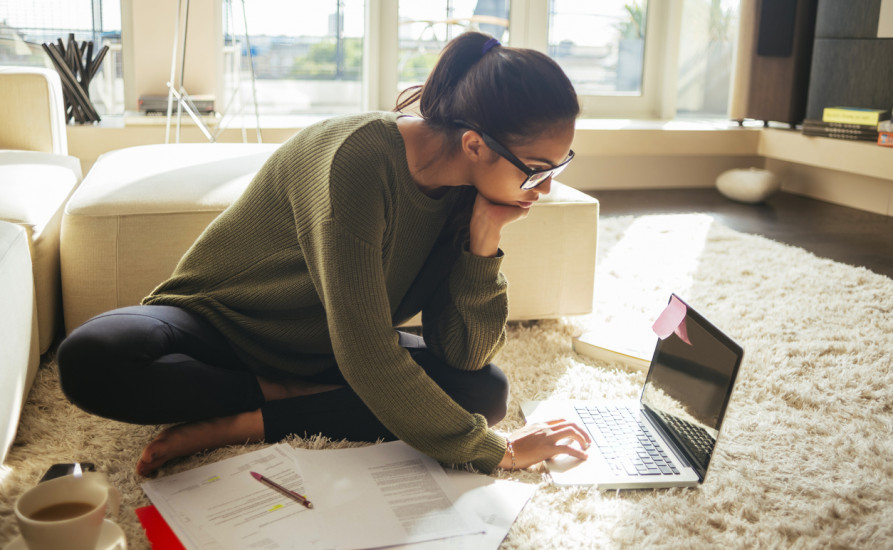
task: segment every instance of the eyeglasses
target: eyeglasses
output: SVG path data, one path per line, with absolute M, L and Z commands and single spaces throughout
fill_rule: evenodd
M 480 134 L 485 144 L 492 150 L 511 163 L 525 174 L 526 178 L 522 183 L 520 187 L 525 190 L 533 189 L 541 184 L 551 177 L 555 176 L 564 170 L 568 164 L 572 161 L 575 155 L 573 150 L 570 151 L 568 157 L 558 165 L 543 169 L 535 170 L 530 168 L 519 159 L 504 146 L 494 139 L 482 131 L 468 123 L 457 119 L 454 123 L 458 126 L 472 130 Z

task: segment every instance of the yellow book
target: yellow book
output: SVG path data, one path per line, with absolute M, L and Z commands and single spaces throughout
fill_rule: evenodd
M 890 117 L 890 111 L 881 109 L 867 109 L 848 107 L 828 107 L 823 109 L 823 116 L 822 120 L 825 122 L 831 122 L 863 125 L 868 126 L 876 126 L 882 121 Z

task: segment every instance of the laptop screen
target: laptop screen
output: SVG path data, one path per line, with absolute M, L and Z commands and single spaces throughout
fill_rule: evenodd
M 703 479 L 710 461 L 715 443 L 743 354 L 742 348 L 690 307 L 686 305 L 686 313 L 677 330 L 664 339 L 658 341 L 647 378 L 643 388 L 641 402 L 652 416 L 686 453 L 694 468 Z

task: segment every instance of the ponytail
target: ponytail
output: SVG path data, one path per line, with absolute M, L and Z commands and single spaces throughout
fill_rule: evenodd
M 400 96 L 395 111 L 399 112 L 418 102 L 423 118 L 436 127 L 450 127 L 452 120 L 444 112 L 444 106 L 437 104 L 446 102 L 448 94 L 455 88 L 471 67 L 485 55 L 484 45 L 490 39 L 485 34 L 474 32 L 467 32 L 452 40 L 444 49 L 424 85 L 417 85 L 407 89 Z M 400 99 L 411 90 L 411 94 L 404 101 Z

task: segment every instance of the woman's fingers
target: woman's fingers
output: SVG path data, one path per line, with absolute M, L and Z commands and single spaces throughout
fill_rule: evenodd
M 585 451 L 589 446 L 591 441 L 586 431 L 577 424 L 563 419 L 557 419 L 546 422 L 528 425 L 514 433 L 512 438 L 516 455 L 516 464 L 523 468 L 560 454 L 566 454 L 585 461 L 588 457 Z
M 545 424 L 549 427 L 552 435 L 559 434 L 563 435 L 557 439 L 564 437 L 572 437 L 580 443 L 584 448 L 588 447 L 591 442 L 591 439 L 587 431 L 575 423 L 561 419 L 546 422 Z M 569 435 L 568 430 L 571 430 L 573 433 Z
M 572 445 L 563 445 L 556 447 L 561 450 L 557 454 L 564 453 L 579 459 L 584 460 L 588 459 L 588 454 L 584 451 Z
M 585 435 L 580 428 L 575 425 L 571 425 L 558 429 L 553 429 L 551 434 L 549 434 L 549 439 L 555 444 L 568 439 L 572 439 L 578 442 L 583 449 L 588 448 L 590 443 L 588 436 Z
M 564 420 L 554 420 L 550 421 L 526 426 L 513 434 L 517 437 L 531 436 L 541 438 L 548 438 L 550 442 L 554 444 L 561 440 L 569 437 L 574 439 L 580 443 L 582 447 L 588 447 L 591 442 L 591 439 L 586 431 L 577 424 Z

